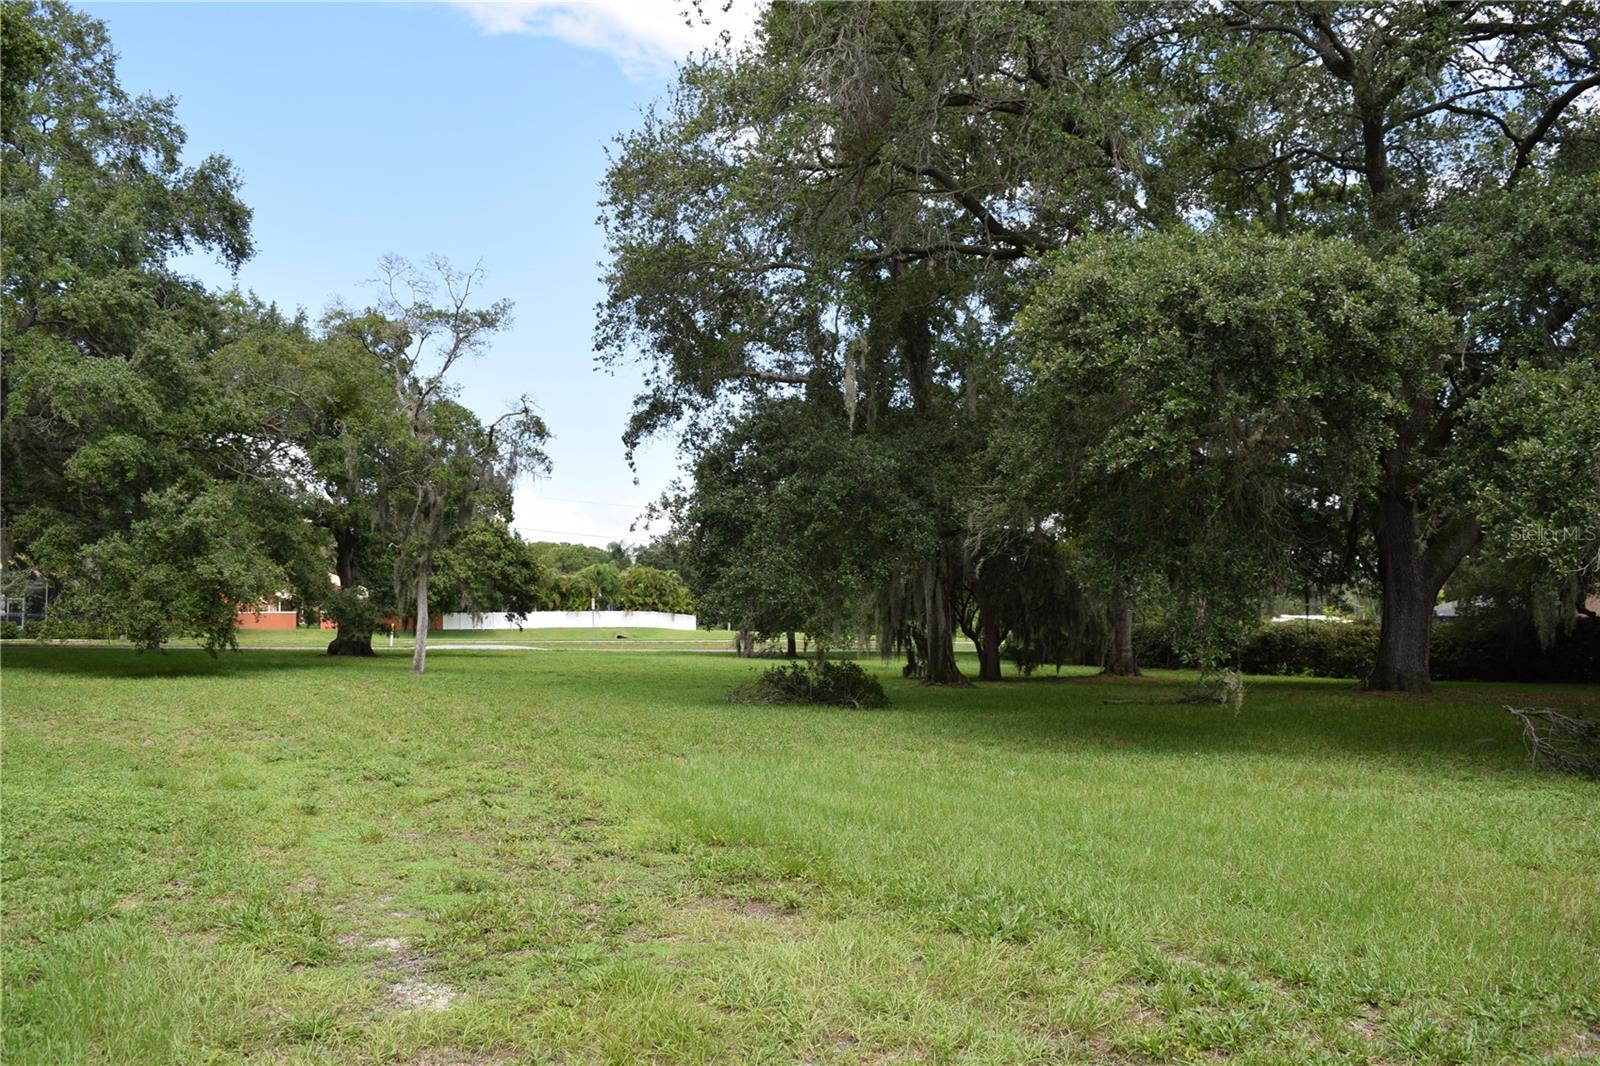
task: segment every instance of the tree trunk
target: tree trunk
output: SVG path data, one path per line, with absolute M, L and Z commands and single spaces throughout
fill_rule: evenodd
M 798 658 L 796 636 L 795 632 L 791 630 L 787 632 L 787 657 L 792 660 Z
M 359 627 L 349 620 L 340 617 L 336 635 L 327 648 L 327 654 L 335 656 L 367 657 L 376 655 L 372 644 L 372 633 L 370 628 Z
M 353 532 L 345 529 L 334 529 L 336 549 L 336 572 L 340 582 L 340 608 L 336 615 L 338 628 L 334 640 L 328 645 L 327 655 L 365 657 L 376 655 L 372 646 L 372 615 L 369 608 L 355 600 L 353 591 L 358 585 L 356 557 L 359 542 Z
M 1109 660 L 1103 673 L 1116 676 L 1142 676 L 1136 661 L 1133 639 L 1134 614 L 1131 601 L 1124 598 L 1116 612 L 1113 629 Z
M 956 664 L 954 649 L 954 624 L 952 599 L 953 575 L 948 549 L 942 545 L 923 562 L 924 631 L 926 638 L 923 683 L 929 685 L 969 685 Z M 907 381 L 914 413 L 921 420 L 934 410 L 935 392 L 933 337 L 927 311 L 922 308 L 910 308 L 901 313 L 898 324 Z M 895 267 L 892 276 L 899 274 Z
M 736 635 L 736 656 L 741 658 L 750 657 L 753 653 L 753 638 L 748 628 L 742 626 Z
M 951 571 L 947 553 L 942 548 L 931 555 L 923 564 L 925 630 L 927 639 L 923 684 L 964 686 L 971 684 L 960 672 L 955 658 L 953 613 L 951 601 Z
M 411 672 L 415 674 L 423 674 L 425 666 L 427 637 L 430 618 L 428 604 L 428 592 L 429 568 L 425 565 L 419 572 L 416 585 L 416 604 L 415 608 L 416 626 L 415 644 Z
M 979 681 L 998 681 L 1002 680 L 1001 659 L 1002 627 L 997 612 L 980 609 L 979 619 L 982 638 L 980 650 Z
M 1379 648 L 1373 672 L 1367 682 L 1367 688 L 1375 690 L 1426 693 L 1431 691 L 1430 648 L 1432 614 L 1436 593 L 1430 593 L 1411 576 L 1402 579 L 1385 581 Z
M 1000 652 L 1003 630 L 1000 613 L 983 574 L 975 571 L 969 571 L 968 583 L 972 591 L 975 620 L 962 618 L 961 625 L 963 632 L 972 640 L 979 659 L 979 681 L 1001 681 L 1001 665 Z M 971 621 L 975 621 L 976 633 L 972 632 Z
M 1436 598 L 1443 579 L 1436 585 L 1430 575 L 1426 552 L 1419 538 L 1414 503 L 1400 495 L 1380 494 L 1378 531 L 1379 569 L 1382 592 L 1382 616 L 1378 651 L 1373 673 L 1367 680 L 1367 687 L 1376 690 L 1424 693 L 1431 692 L 1430 655 L 1431 622 Z

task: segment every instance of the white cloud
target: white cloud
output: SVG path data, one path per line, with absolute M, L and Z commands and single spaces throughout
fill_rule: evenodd
M 485 34 L 521 33 L 551 37 L 613 56 L 626 74 L 640 80 L 669 77 L 675 64 L 718 42 L 720 33 L 727 32 L 736 43 L 749 39 L 763 0 L 732 0 L 728 11 L 722 10 L 727 0 L 703 0 L 697 13 L 689 0 L 592 0 L 583 3 L 558 0 L 454 0 Z

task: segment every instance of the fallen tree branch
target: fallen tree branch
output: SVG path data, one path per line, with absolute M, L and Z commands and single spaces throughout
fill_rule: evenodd
M 1551 708 L 1534 707 L 1520 708 L 1507 706 L 1506 710 L 1522 722 L 1524 740 L 1529 748 L 1531 765 L 1536 768 L 1600 779 L 1600 722 L 1564 714 Z

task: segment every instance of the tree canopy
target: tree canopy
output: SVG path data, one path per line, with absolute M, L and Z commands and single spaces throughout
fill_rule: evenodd
M 198 632 L 212 648 L 231 640 L 232 606 L 270 594 L 286 580 L 276 543 L 293 538 L 293 516 L 259 466 L 259 456 L 232 420 L 233 408 L 209 366 L 213 355 L 252 323 L 260 309 L 218 299 L 168 266 L 175 254 L 202 250 L 235 267 L 251 254 L 250 213 L 238 196 L 239 179 L 227 158 L 213 155 L 190 167 L 180 161 L 184 138 L 171 98 L 131 97 L 118 82 L 114 54 L 101 23 L 60 3 L 3 4 L 5 121 L 0 156 L 0 275 L 0 351 L 3 355 L 4 554 L 7 562 L 54 574 L 62 591 L 56 610 L 94 614 L 142 644 L 157 645 L 177 629 Z
M 902 456 L 898 485 L 924 533 L 878 589 L 885 604 L 916 597 L 929 681 L 960 681 L 948 648 L 954 617 L 976 609 L 985 551 L 1033 529 L 1063 538 L 1100 608 L 1119 620 L 1100 656 L 1116 669 L 1131 669 L 1128 619 L 1140 595 L 1182 600 L 1196 657 L 1222 660 L 1274 586 L 1376 580 L 1385 612 L 1374 687 L 1425 690 L 1431 608 L 1462 559 L 1538 516 L 1533 499 L 1510 490 L 1549 463 L 1583 483 L 1562 514 L 1587 514 L 1589 411 L 1559 407 L 1592 367 L 1595 124 L 1587 102 L 1600 84 L 1596 5 L 988 5 L 951 2 L 909 5 L 779 4 L 764 12 L 754 41 L 689 62 L 669 96 L 620 142 L 601 201 L 611 250 L 597 339 L 603 363 L 640 359 L 649 375 L 623 441 L 680 426 L 697 475 L 687 510 L 713 516 L 730 472 L 768 461 L 750 412 L 779 401 L 842 414 L 843 434 Z M 759 552 L 825 552 L 822 535 L 774 550 L 759 536 L 701 584 L 792 590 L 771 598 L 792 607 L 805 596 L 777 578 L 803 569 Z M 755 529 L 755 501 L 732 511 Z M 799 475 L 820 488 L 830 475 L 810 468 Z
M 250 211 L 238 198 L 239 179 L 228 159 L 216 155 L 187 166 L 173 99 L 128 95 L 117 81 L 115 56 L 102 23 L 61 3 L 0 5 L 5 45 L 0 329 L 3 360 L 4 564 L 42 573 L 58 588 L 57 617 L 80 616 L 149 648 L 190 632 L 214 650 L 232 642 L 237 611 L 289 590 L 302 602 L 328 606 L 341 623 L 333 651 L 367 652 L 378 608 L 427 614 L 427 578 L 436 555 L 478 524 L 509 516 L 511 481 L 544 468 L 544 425 L 525 400 L 487 425 L 456 400 L 448 373 L 458 361 L 481 352 L 509 315 L 509 303 L 475 304 L 479 276 L 436 263 L 432 278 L 393 257 L 381 263 L 385 283 L 372 306 L 358 312 L 336 307 L 316 328 L 250 296 L 214 293 L 172 269 L 174 256 L 200 250 L 235 268 L 251 254 Z
M 749 637 L 806 632 L 820 649 L 867 631 L 929 684 L 964 684 L 955 634 L 973 639 L 982 680 L 998 679 L 1004 653 L 1027 665 L 1073 657 L 1137 673 L 1137 618 L 1159 614 L 1188 661 L 1226 665 L 1268 602 L 1291 589 L 1371 590 L 1382 607 L 1372 687 L 1426 691 L 1433 607 L 1456 576 L 1570 624 L 1600 574 L 1600 267 L 1600 3 L 1563 3 L 1007 5 L 944 0 L 920 4 L 780 3 L 763 8 L 753 37 L 691 58 L 669 93 L 618 139 L 600 196 L 607 255 L 594 337 L 602 366 L 638 365 L 644 382 L 621 438 L 627 456 L 651 434 L 678 432 L 686 478 L 657 504 L 672 532 L 640 550 L 522 542 L 510 529 L 512 485 L 547 468 L 547 427 L 526 396 L 483 418 L 455 392 L 456 371 L 503 336 L 512 305 L 482 298 L 483 273 L 385 256 L 366 302 L 291 317 L 253 294 L 212 292 L 171 265 L 197 251 L 235 268 L 251 255 L 250 212 L 226 157 L 186 161 L 174 100 L 126 93 L 103 24 L 60 3 L 1 3 L 0 290 L 4 564 L 49 578 L 62 616 L 91 618 L 149 648 L 190 632 L 214 650 L 232 642 L 236 610 L 286 590 L 338 620 L 332 653 L 368 654 L 379 617 L 417 618 L 416 670 L 425 665 L 427 621 L 442 605 L 515 614 L 542 608 L 700 609 Z

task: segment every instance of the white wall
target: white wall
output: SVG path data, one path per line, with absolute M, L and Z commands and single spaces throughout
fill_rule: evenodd
M 649 611 L 570 611 L 547 611 L 533 612 L 509 622 L 504 611 L 491 611 L 476 617 L 467 613 L 448 613 L 443 616 L 443 630 L 509 630 L 520 629 L 645 627 L 689 631 L 696 629 L 696 616 L 692 614 L 677 614 Z

